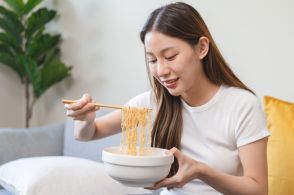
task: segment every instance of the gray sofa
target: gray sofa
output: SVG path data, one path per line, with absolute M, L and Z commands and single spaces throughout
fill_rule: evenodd
M 73 127 L 74 123 L 72 119 L 67 119 L 64 123 L 48 125 L 39 127 L 33 127 L 28 129 L 16 128 L 0 128 L 0 165 L 6 162 L 20 158 L 26 157 L 37 156 L 58 156 L 62 155 L 67 156 L 71 156 L 84 158 L 100 162 L 102 162 L 101 157 L 101 152 L 104 147 L 118 145 L 120 144 L 120 134 L 114 135 L 103 139 L 87 142 L 83 142 L 75 140 L 73 136 Z M 106 113 L 105 111 L 100 111 L 95 115 L 100 116 Z
M 0 166 L 5 163 L 11 161 L 21 158 L 37 156 L 70 156 L 84 158 L 99 162 L 102 162 L 101 157 L 103 148 L 120 144 L 120 134 L 114 135 L 103 139 L 87 142 L 81 142 L 74 139 L 73 134 L 73 120 L 69 119 L 63 123 L 40 127 L 36 127 L 27 129 L 15 128 L 0 128 Z M 11 195 L 6 191 L 2 188 L 0 191 L 0 195 Z M 104 114 L 100 112 L 99 111 L 98 115 Z M 158 194 L 158 192 L 154 192 L 154 194 Z

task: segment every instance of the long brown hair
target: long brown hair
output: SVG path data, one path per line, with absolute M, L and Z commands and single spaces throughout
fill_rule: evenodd
M 209 50 L 207 55 L 202 61 L 204 72 L 207 78 L 213 83 L 219 86 L 223 84 L 240 88 L 253 92 L 242 83 L 228 66 L 216 45 L 204 21 L 198 12 L 191 6 L 181 2 L 166 5 L 155 10 L 151 13 L 140 34 L 140 37 L 143 44 L 145 43 L 145 37 L 148 32 L 155 31 L 165 34 L 165 35 L 178 38 L 186 42 L 192 46 L 196 45 L 201 37 L 204 36 L 209 39 Z M 152 146 L 169 149 L 173 147 L 181 148 L 181 138 L 183 126 L 182 113 L 182 107 L 180 97 L 172 96 L 161 84 L 158 80 L 151 76 L 148 68 L 147 68 L 149 77 L 158 107 L 158 112 L 155 119 L 152 132 Z M 170 172 L 170 176 L 175 174 L 178 169 L 178 164 L 176 160 Z

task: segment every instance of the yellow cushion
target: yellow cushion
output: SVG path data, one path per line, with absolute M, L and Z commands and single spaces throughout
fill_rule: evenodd
M 267 153 L 268 157 L 269 195 L 294 195 L 294 103 L 284 101 L 268 96 L 264 96 L 264 108 L 266 113 L 267 119 L 267 126 L 272 135 L 269 138 L 268 145 L 268 149 Z

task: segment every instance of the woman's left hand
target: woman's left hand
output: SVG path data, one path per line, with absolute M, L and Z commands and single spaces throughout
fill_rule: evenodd
M 198 177 L 200 173 L 202 163 L 200 163 L 189 157 L 185 155 L 175 147 L 171 149 L 170 148 L 169 153 L 173 154 L 178 161 L 179 167 L 178 171 L 174 176 L 167 178 L 164 179 L 154 184 L 154 186 L 146 188 L 149 189 L 154 190 L 163 187 L 171 188 L 172 187 L 180 188 L 190 181 Z

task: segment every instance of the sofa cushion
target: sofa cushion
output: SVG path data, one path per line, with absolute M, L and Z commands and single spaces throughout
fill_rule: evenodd
M 267 126 L 271 133 L 268 143 L 268 165 L 269 187 L 269 194 L 271 195 L 294 194 L 294 168 L 293 170 L 294 161 L 294 103 L 283 101 L 276 98 L 266 96 L 264 99 L 264 106 L 267 117 Z
M 48 157 L 36 157 L 19 159 L 0 166 L 0 184 L 4 186 L 6 190 L 7 190 L 14 194 L 25 195 L 80 195 L 85 194 L 89 195 L 108 194 L 124 195 L 129 193 L 130 189 L 120 184 L 108 176 L 103 169 L 103 164 L 85 159 L 72 157 L 54 156 Z M 143 190 L 138 189 L 135 191 L 139 192 Z
M 6 162 L 20 158 L 25 157 L 34 156 L 57 155 L 62 155 L 63 142 L 64 130 L 64 123 L 59 124 L 54 124 L 45 126 L 29 128 L 28 129 L 24 128 L 0 128 L 0 165 Z
M 90 141 L 84 142 L 86 141 L 79 141 L 74 139 L 74 121 L 71 119 L 67 119 L 65 125 L 64 147 L 63 151 L 63 155 L 67 156 L 71 156 L 85 158 L 96 161 L 101 162 L 102 162 L 102 152 L 103 148 L 111 146 L 115 146 L 120 145 L 120 141 L 121 133 L 114 135 L 104 138 L 98 140 Z M 101 110 L 96 113 L 97 118 L 98 117 L 108 113 L 107 111 L 101 109 Z

